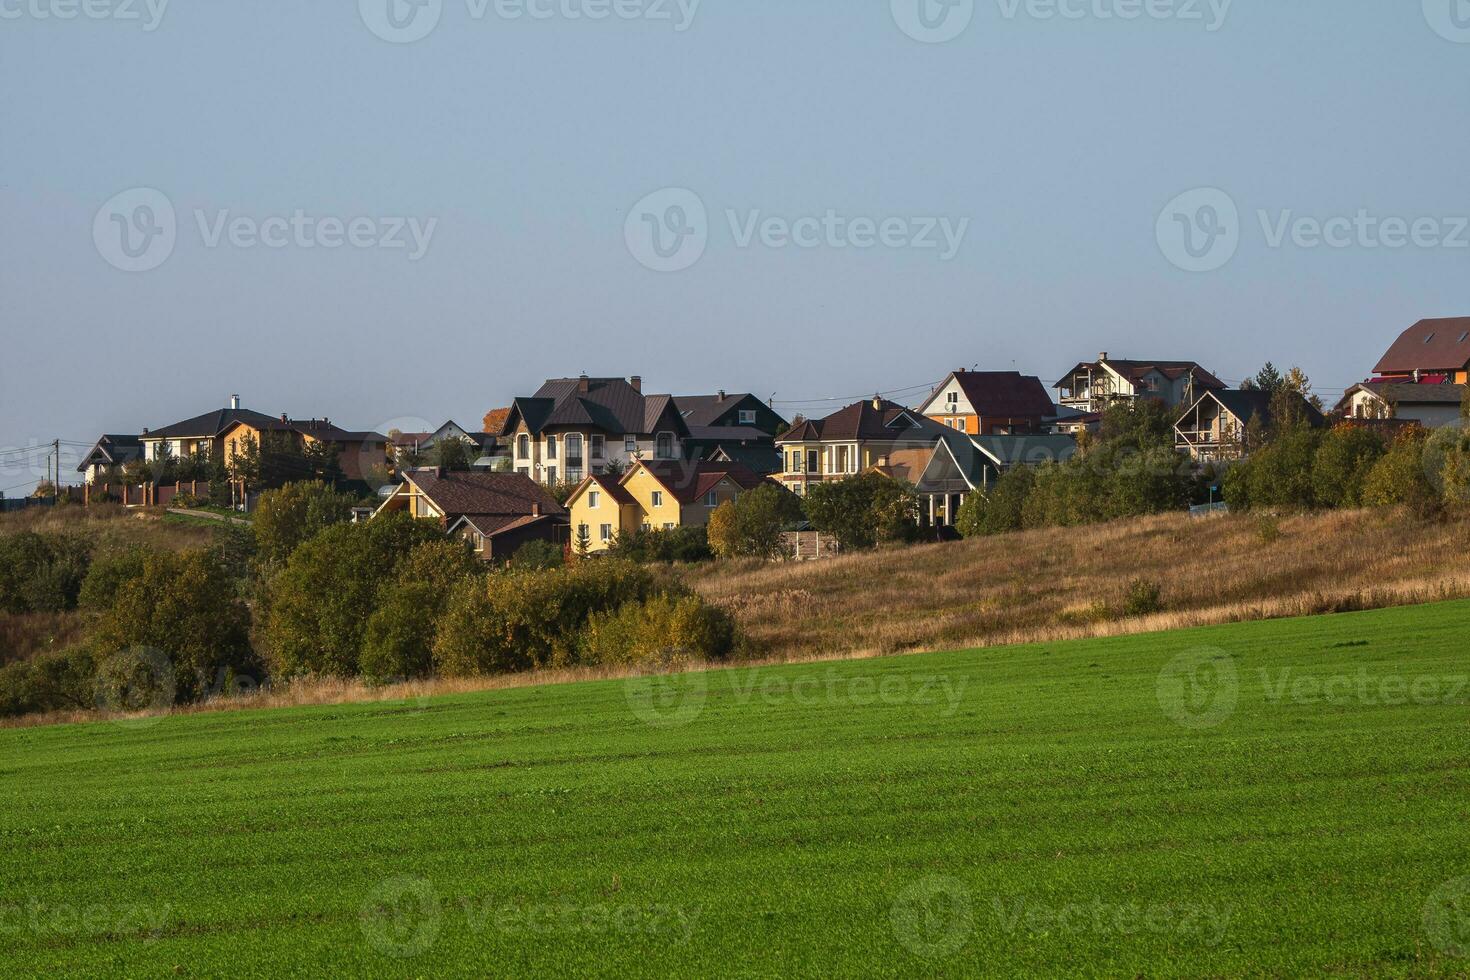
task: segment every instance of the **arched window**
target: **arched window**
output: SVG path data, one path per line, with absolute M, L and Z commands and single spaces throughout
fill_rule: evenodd
M 530 441 L 529 436 L 525 434 L 520 434 L 517 439 L 517 455 L 519 459 L 530 459 Z

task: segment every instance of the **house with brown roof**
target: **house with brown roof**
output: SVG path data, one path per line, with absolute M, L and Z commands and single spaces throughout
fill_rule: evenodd
M 780 457 L 773 439 L 789 425 L 785 419 L 752 393 L 730 393 L 722 390 L 713 395 L 675 395 L 675 403 L 689 430 L 686 456 L 693 459 L 739 463 L 761 474 L 775 473 L 780 467 Z
M 1375 366 L 1373 383 L 1456 384 L 1463 385 L 1470 381 L 1470 317 L 1423 319 L 1403 332 Z
M 1169 406 L 1192 405 L 1205 391 L 1223 390 L 1228 386 L 1194 361 L 1113 359 L 1104 351 L 1095 362 L 1081 362 L 1056 383 L 1061 406 L 1086 413 L 1101 413 L 1112 405 L 1142 398 L 1159 400 Z
M 571 540 L 575 543 L 585 535 L 590 553 L 605 551 L 620 537 L 641 530 L 670 530 L 690 526 L 704 526 L 716 508 L 761 485 L 767 478 L 740 464 L 687 460 L 637 461 L 620 477 L 594 474 L 584 479 L 567 500 L 571 523 Z
M 849 405 L 821 419 L 801 421 L 775 441 L 783 462 L 781 471 L 775 478 L 793 492 L 803 495 L 811 484 L 854 476 L 906 450 L 932 450 L 936 439 L 945 432 L 955 432 L 914 410 L 874 395 L 874 398 Z
M 1427 428 L 1442 427 L 1459 423 L 1462 402 L 1466 396 L 1467 385 L 1458 383 L 1400 382 L 1371 381 L 1348 388 L 1335 407 L 1335 414 L 1347 418 L 1361 420 L 1390 420 L 1416 423 Z
M 1246 457 L 1255 447 L 1251 445 L 1253 421 L 1262 427 L 1271 426 L 1274 395 L 1267 390 L 1228 390 L 1207 391 L 1174 422 L 1176 449 L 1200 463 L 1236 460 Z M 1327 424 L 1325 417 L 1310 401 L 1297 393 L 1292 393 L 1292 398 L 1308 425 L 1320 428 Z
M 584 375 L 577 378 L 550 379 L 531 398 L 515 398 L 499 435 L 509 441 L 512 470 L 547 486 L 582 482 L 587 475 L 621 470 L 637 459 L 672 460 L 684 458 L 689 428 L 670 394 L 644 395 L 640 378 L 594 378 Z
M 325 418 L 298 420 L 284 414 L 277 418 L 263 417 L 238 418 L 228 424 L 220 433 L 217 440 L 227 462 L 244 453 L 247 442 L 260 446 L 264 435 L 269 434 L 289 440 L 295 447 L 328 446 L 333 449 L 343 476 L 348 480 L 372 482 L 386 481 L 389 458 L 389 438 L 377 432 L 345 430 Z
M 1014 371 L 969 371 L 961 369 L 951 373 L 918 409 L 919 413 L 933 420 L 970 435 L 1019 434 L 1043 431 L 1045 420 L 1055 417 L 1056 407 L 1039 378 Z
M 483 560 L 506 560 L 527 541 L 540 540 L 563 545 L 567 537 L 567 512 L 544 488 L 521 474 L 478 472 L 443 473 L 432 468 L 409 470 L 402 474 L 403 480 L 375 511 L 373 518 L 392 513 L 406 513 L 415 518 L 438 521 L 448 534 L 466 539 Z

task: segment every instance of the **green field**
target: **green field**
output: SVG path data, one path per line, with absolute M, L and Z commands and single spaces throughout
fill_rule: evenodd
M 0 732 L 1 968 L 6 974 L 283 975 L 743 974 L 1465 975 L 1470 963 L 1470 603 L 1459 603 L 1126 638 L 692 675 L 674 684 L 653 679 L 509 690 L 420 702 L 212 714 Z

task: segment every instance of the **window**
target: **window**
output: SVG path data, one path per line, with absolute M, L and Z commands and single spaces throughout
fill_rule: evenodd
M 1436 336 L 1436 333 L 1432 332 L 1427 335 L 1424 341 L 1424 345 L 1428 345 L 1432 343 Z
M 518 475 L 529 477 L 529 467 L 518 467 L 516 471 Z
M 583 470 L 579 467 L 569 467 L 567 471 L 567 479 L 569 483 L 577 484 L 581 482 L 583 478 Z
M 646 532 L 652 529 L 651 523 L 647 522 L 643 522 L 641 525 L 641 529 Z
M 666 432 L 662 432 L 657 435 L 656 450 L 656 458 L 661 459 L 670 459 L 674 458 L 674 434 Z
M 958 404 L 958 392 L 952 391 L 947 393 L 947 402 L 952 411 L 956 409 Z
M 612 538 L 612 525 L 605 523 L 600 525 L 600 541 L 604 543 L 610 542 Z
M 599 506 L 600 494 L 598 491 L 590 491 L 588 494 L 588 504 L 589 508 L 596 508 Z
M 637 439 L 635 435 L 626 435 L 624 442 L 624 451 L 630 455 L 638 451 Z
M 605 439 L 603 435 L 594 434 L 590 438 L 591 457 L 595 460 L 599 460 L 605 458 Z
M 580 523 L 578 526 L 578 533 L 577 535 L 578 539 L 585 537 L 590 540 L 590 531 L 589 526 L 585 523 Z
M 675 529 L 675 524 L 671 522 L 666 522 L 663 526 L 663 530 L 667 531 L 671 531 Z
M 524 460 L 530 458 L 530 438 L 527 434 L 522 434 L 517 437 L 517 457 Z
M 546 455 L 548 459 L 556 459 L 558 454 L 557 438 L 555 435 L 548 435 L 546 438 Z
M 583 442 L 581 434 L 569 434 L 566 438 L 566 456 L 569 462 L 580 460 L 582 456 Z
M 713 490 L 707 493 L 705 502 L 707 507 L 717 507 L 719 502 L 717 492 Z
M 656 508 L 663 506 L 663 491 L 652 491 L 652 506 Z
M 739 410 L 739 424 L 744 425 L 752 425 L 756 424 L 757 414 L 755 410 Z
M 818 450 L 807 450 L 807 472 L 815 474 L 820 472 L 820 456 Z
M 556 466 L 551 466 L 546 468 L 547 476 L 547 484 L 554 485 L 558 482 L 557 477 L 558 471 Z

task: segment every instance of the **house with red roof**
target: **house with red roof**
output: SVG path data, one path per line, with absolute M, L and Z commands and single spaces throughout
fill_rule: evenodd
M 919 413 L 930 419 L 970 435 L 1013 435 L 1043 432 L 1045 420 L 1056 417 L 1056 407 L 1039 378 L 1014 371 L 969 371 L 961 369 L 950 374 L 918 409 Z
M 1142 399 L 1156 399 L 1173 408 L 1192 405 L 1207 391 L 1226 390 L 1226 384 L 1194 361 L 1115 359 L 1103 351 L 1096 361 L 1079 363 L 1053 386 L 1059 391 L 1061 407 L 1087 413 L 1101 413 L 1114 404 Z
M 385 514 L 406 513 L 416 519 L 437 521 L 448 534 L 466 540 L 483 560 L 506 560 L 527 541 L 538 540 L 561 544 L 567 540 L 567 512 L 545 488 L 521 474 L 479 472 L 443 472 L 436 468 L 405 470 L 402 481 L 373 514 L 374 518 Z

